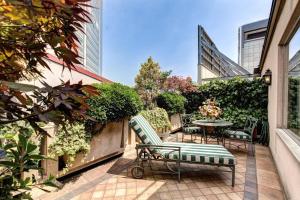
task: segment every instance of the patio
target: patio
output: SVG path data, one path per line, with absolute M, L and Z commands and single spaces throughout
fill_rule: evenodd
M 222 200 L 229 199 L 284 199 L 283 193 L 279 178 L 268 147 L 260 145 L 255 145 L 256 156 L 254 157 L 249 154 L 243 149 L 237 150 L 233 145 L 229 150 L 237 157 L 236 178 L 236 183 L 235 187 L 231 187 L 231 174 L 227 172 L 222 168 L 211 170 L 213 167 L 206 167 L 199 165 L 185 165 L 184 168 L 187 172 L 182 174 L 182 180 L 179 184 L 175 176 L 158 174 L 154 174 L 147 170 L 144 179 L 135 179 L 131 177 L 130 169 L 135 158 L 135 151 L 134 146 L 127 146 L 126 150 L 122 157 L 116 158 L 112 160 L 64 181 L 65 185 L 62 189 L 56 192 L 46 193 L 41 193 L 41 191 L 34 191 L 34 199 L 55 199 L 59 200 L 68 199 L 78 200 L 95 199 L 175 199 L 210 199 L 208 200 L 218 199 Z M 174 134 L 167 138 L 168 141 L 176 141 L 176 135 Z M 200 137 L 197 137 L 196 142 L 200 143 Z M 189 140 L 184 141 L 189 143 Z

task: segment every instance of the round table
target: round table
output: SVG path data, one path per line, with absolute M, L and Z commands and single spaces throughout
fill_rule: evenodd
M 208 129 L 222 129 L 226 127 L 232 126 L 233 124 L 233 123 L 228 121 L 222 120 L 217 120 L 213 121 L 209 120 L 197 120 L 192 122 L 193 124 L 198 126 L 203 127 L 204 135 L 205 139 L 205 143 L 207 143 L 207 136 L 209 132 Z M 212 137 L 217 138 L 217 141 L 219 145 L 219 139 L 221 139 L 223 144 L 224 144 L 224 139 L 223 134 L 222 132 L 214 131 L 214 134 L 211 134 Z M 202 142 L 202 139 L 201 140 Z

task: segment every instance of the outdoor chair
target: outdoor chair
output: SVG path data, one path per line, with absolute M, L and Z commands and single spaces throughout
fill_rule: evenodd
M 257 118 L 249 117 L 246 119 L 246 121 L 243 129 L 231 130 L 225 130 L 224 132 L 225 136 L 228 136 L 224 139 L 228 139 L 229 141 L 229 146 L 231 146 L 231 140 L 240 141 L 242 141 L 244 144 L 246 150 L 247 148 L 246 143 L 251 144 L 253 143 L 253 135 L 258 122 Z M 240 145 L 235 145 L 239 148 Z M 252 149 L 253 151 L 253 148 Z
M 190 134 L 191 136 L 191 141 L 193 141 L 193 135 L 196 136 L 196 135 L 201 133 L 202 132 L 201 128 L 192 124 L 193 118 L 193 114 L 181 114 L 180 116 L 182 127 L 182 143 L 185 135 Z M 201 144 L 202 142 L 202 136 L 201 138 Z M 177 139 L 178 141 L 178 138 Z
M 232 174 L 232 185 L 234 187 L 236 158 L 227 150 L 223 146 L 219 145 L 205 144 L 183 143 L 177 142 L 162 142 L 158 136 L 155 131 L 144 117 L 139 114 L 131 119 L 129 123 L 132 128 L 143 144 L 137 144 L 136 147 L 137 158 L 136 159 L 136 165 L 132 168 L 131 173 L 134 178 L 142 178 L 144 174 L 144 163 L 147 163 L 150 167 L 151 170 L 154 170 L 152 161 L 162 161 L 165 165 L 169 171 L 159 171 L 165 173 L 169 173 L 178 175 L 178 180 L 180 183 L 181 169 L 181 163 L 187 163 L 194 164 L 219 166 L 230 167 Z M 169 165 L 169 163 L 176 163 L 176 168 L 172 169 Z

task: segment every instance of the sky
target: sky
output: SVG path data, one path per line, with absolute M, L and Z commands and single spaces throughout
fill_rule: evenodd
M 132 86 L 134 85 L 134 79 L 138 72 L 141 64 L 145 62 L 150 55 L 158 63 L 163 71 L 172 70 L 172 75 L 183 76 L 185 77 L 190 76 L 195 82 L 197 79 L 197 24 L 202 25 L 214 42 L 219 50 L 233 60 L 237 62 L 238 58 L 238 29 L 241 25 L 268 18 L 271 6 L 271 0 L 103 0 L 103 28 L 102 32 L 103 46 L 103 76 L 113 81 Z

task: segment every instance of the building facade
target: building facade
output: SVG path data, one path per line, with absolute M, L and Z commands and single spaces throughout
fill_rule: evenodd
M 262 76 L 267 70 L 271 70 L 271 84 L 269 85 L 268 102 L 268 115 L 270 138 L 270 149 L 273 157 L 285 191 L 286 199 L 297 200 L 300 196 L 300 107 L 300 19 L 300 0 L 273 0 L 266 36 L 259 66 Z
M 253 73 L 254 68 L 258 67 L 259 62 L 262 49 L 267 29 L 268 19 L 263 20 L 243 25 L 239 29 L 239 37 L 238 48 L 239 54 L 238 52 L 239 57 L 238 59 L 239 65 L 243 67 L 248 71 L 252 73 Z
M 205 81 L 212 78 L 223 77 L 230 77 L 240 75 L 246 75 L 250 74 L 249 72 L 240 66 L 232 60 L 219 51 L 214 43 L 202 26 L 198 24 L 198 83 Z
M 85 34 L 79 31 L 77 33 L 78 38 L 80 42 L 78 51 L 81 58 L 81 63 L 83 64 L 84 68 L 90 71 L 99 75 L 102 75 L 102 0 L 91 0 L 90 3 L 91 7 L 86 8 L 90 14 L 92 22 L 83 24 L 83 28 L 85 32 Z

